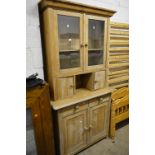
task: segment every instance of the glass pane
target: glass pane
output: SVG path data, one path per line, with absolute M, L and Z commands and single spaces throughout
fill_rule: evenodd
M 103 64 L 103 50 L 91 50 L 93 51 L 89 51 L 88 56 L 88 66 L 96 65 Z
M 80 52 L 78 51 L 72 51 L 68 52 L 61 52 L 60 55 L 60 68 L 63 69 L 72 68 L 79 67 L 80 61 Z
M 95 20 L 89 19 L 89 23 L 88 38 L 88 64 L 89 66 L 94 65 L 104 64 L 103 63 L 103 54 L 104 50 L 103 52 L 104 42 L 104 21 Z
M 58 15 L 58 25 L 59 41 L 59 47 L 60 51 L 66 50 L 64 51 L 71 50 L 79 50 L 80 46 L 80 21 L 79 17 L 66 16 L 62 15 Z
M 35 142 L 34 133 L 32 121 L 32 113 L 30 109 L 27 109 L 26 112 L 26 155 L 37 155 L 36 146 Z
M 78 17 L 66 16 L 62 15 L 58 15 L 58 27 L 59 43 L 60 67 L 61 69 L 79 67 L 80 65 L 80 18 Z

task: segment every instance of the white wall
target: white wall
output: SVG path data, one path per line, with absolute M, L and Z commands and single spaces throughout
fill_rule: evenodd
M 26 68 L 27 66 L 26 72 L 26 76 L 28 76 L 33 73 L 38 72 L 40 78 L 44 78 L 43 71 L 43 64 L 42 55 L 41 40 L 40 33 L 38 9 L 38 5 L 37 5 L 39 0 L 26 0 L 27 5 L 26 8 L 26 32 L 27 30 L 26 39 L 27 39 L 26 44 Z M 129 21 L 129 9 L 128 11 L 129 5 L 129 0 L 66 0 L 85 4 L 95 6 L 111 9 L 115 10 L 118 12 L 110 19 L 113 21 L 123 22 L 128 23 Z
M 36 72 L 38 72 L 40 78 L 44 78 L 43 73 L 43 67 L 42 52 L 41 43 L 40 28 L 38 8 L 38 0 L 26 0 L 26 68 L 26 76 L 28 76 Z

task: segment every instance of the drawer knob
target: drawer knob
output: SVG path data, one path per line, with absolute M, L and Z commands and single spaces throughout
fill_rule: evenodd
M 105 100 L 102 98 L 100 98 L 100 102 L 103 102 Z
M 90 129 L 88 127 L 84 127 L 84 131 L 85 129 L 86 131 Z
M 88 127 L 91 129 L 94 127 L 91 125 Z
M 95 80 L 94 82 L 95 84 L 99 82 Z
M 79 105 L 76 105 L 75 108 L 77 111 L 79 109 Z

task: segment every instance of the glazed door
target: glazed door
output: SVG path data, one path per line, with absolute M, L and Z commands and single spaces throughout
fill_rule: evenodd
M 85 63 L 86 61 L 85 68 L 86 70 L 90 70 L 103 69 L 105 68 L 106 52 L 106 39 L 107 33 L 106 28 L 107 24 L 107 20 L 106 18 L 94 16 L 86 15 L 85 18 L 85 35 L 86 33 L 84 40 L 85 44 Z
M 57 39 L 56 44 L 57 42 L 56 48 L 57 46 L 57 51 L 58 55 L 57 55 L 59 67 L 59 71 L 62 73 L 71 72 L 71 73 L 79 71 L 81 71 L 83 66 L 82 65 L 83 58 L 82 53 L 83 47 L 81 46 L 82 44 L 82 14 L 78 13 L 74 13 L 65 11 L 55 11 L 56 20 L 57 26 L 56 24 L 57 30 L 57 38 L 56 36 Z
M 91 144 L 97 141 L 98 140 L 99 140 L 106 136 L 108 131 L 107 130 L 107 125 L 108 121 L 107 120 L 109 115 L 108 112 L 108 102 L 107 102 L 100 104 L 91 108 L 90 109 L 90 122 L 89 126 L 90 130 L 89 140 L 89 144 Z
M 73 154 L 81 149 L 87 145 L 87 129 L 88 131 L 86 120 L 88 116 L 87 115 L 87 110 L 86 110 L 74 114 L 64 118 L 63 123 L 63 129 L 64 133 L 63 142 L 64 146 L 63 153 L 61 153 L 65 155 L 69 155 Z

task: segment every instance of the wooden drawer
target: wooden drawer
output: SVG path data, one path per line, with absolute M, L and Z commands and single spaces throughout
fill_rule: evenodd
M 98 103 L 101 104 L 105 102 L 109 102 L 110 100 L 110 96 L 102 96 L 98 98 Z
M 81 102 L 83 103 L 79 103 L 69 107 L 65 108 L 62 110 L 61 109 L 61 113 L 62 117 L 65 117 L 80 111 L 84 110 L 88 108 L 88 106 L 87 102 Z
M 89 105 L 89 107 L 92 107 L 98 105 L 99 100 L 97 98 L 93 98 L 95 99 L 92 99 L 88 101 Z

